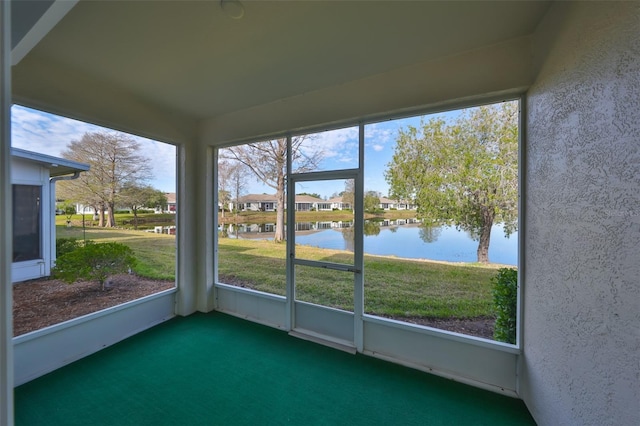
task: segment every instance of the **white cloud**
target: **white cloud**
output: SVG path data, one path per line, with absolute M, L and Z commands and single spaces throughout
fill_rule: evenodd
M 84 133 L 110 130 L 95 125 L 42 112 L 17 105 L 14 105 L 11 110 L 12 124 L 12 146 L 31 151 L 56 156 L 60 156 L 70 142 L 81 139 Z M 143 146 L 141 154 L 149 158 L 153 172 L 153 177 L 149 183 L 156 188 L 168 192 L 174 192 L 176 184 L 176 147 L 136 136 L 131 136 Z
M 303 152 L 311 153 L 316 150 L 320 149 L 323 153 L 324 163 L 321 169 L 332 169 L 331 162 L 343 163 L 340 168 L 345 167 L 344 164 L 349 164 L 349 167 L 357 167 L 358 131 L 358 127 L 352 127 L 339 129 L 313 134 L 309 142 L 304 144 L 302 148 Z

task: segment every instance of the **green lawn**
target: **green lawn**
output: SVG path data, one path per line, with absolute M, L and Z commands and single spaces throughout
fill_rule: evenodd
M 156 226 L 168 226 L 175 225 L 176 214 L 164 214 L 146 213 L 137 215 L 138 229 L 142 230 L 147 229 L 152 229 Z M 60 227 L 66 226 L 67 220 L 70 220 L 73 227 L 83 227 L 83 214 L 76 214 L 69 217 L 65 215 L 56 215 L 56 225 Z M 116 225 L 119 228 L 134 229 L 134 214 L 121 213 L 115 215 Z M 93 214 L 84 214 L 84 223 L 88 228 L 97 227 L 98 221 L 93 221 Z
M 135 274 L 154 279 L 175 280 L 176 246 L 175 235 L 158 234 L 140 231 L 98 228 L 86 228 L 86 239 L 98 242 L 120 242 L 130 247 L 134 252 L 138 263 L 134 270 Z M 56 226 L 57 238 L 75 238 L 82 241 L 85 235 L 82 228 L 76 227 Z
M 496 275 L 498 266 L 473 264 L 457 264 L 365 255 L 365 312 L 390 317 L 469 318 L 493 315 L 491 291 L 492 287 L 491 278 Z M 242 286 L 277 295 L 285 295 L 286 281 L 286 245 L 263 240 L 240 240 L 221 238 L 219 242 L 219 272 L 220 282 Z M 138 263 L 135 272 L 140 275 L 156 279 L 174 279 L 176 247 L 174 236 L 129 230 L 86 228 L 86 238 L 98 242 L 116 241 L 126 244 L 134 250 Z M 353 310 L 353 275 L 345 272 L 302 266 L 296 266 L 296 299 L 347 310 Z M 295 253 L 298 258 L 351 264 L 353 257 L 352 253 L 306 246 L 298 246 Z M 83 238 L 83 228 L 58 226 L 58 237 Z
M 365 255 L 365 312 L 373 314 L 387 316 L 448 318 L 472 318 L 482 316 L 493 316 L 491 291 L 492 287 L 491 278 L 496 274 L 497 266 L 483 266 L 476 264 L 457 264 Z M 257 290 L 280 295 L 285 295 L 285 265 L 286 245 L 262 240 L 219 239 L 219 269 L 220 281 L 246 286 Z M 353 275 L 345 272 L 300 266 L 296 266 L 296 299 L 353 311 Z M 352 262 L 353 255 L 343 251 L 323 249 L 307 246 L 296 246 L 297 258 L 343 263 Z

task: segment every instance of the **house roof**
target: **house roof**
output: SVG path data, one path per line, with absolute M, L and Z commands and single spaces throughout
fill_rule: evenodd
M 55 177 L 74 174 L 74 173 L 79 172 L 88 171 L 90 167 L 88 164 L 81 163 L 57 157 L 47 155 L 12 147 L 11 152 L 12 157 L 19 158 L 35 163 L 37 163 L 49 169 L 51 177 Z
M 168 192 L 170 193 L 165 193 L 166 198 L 168 203 L 176 203 L 176 193 L 172 192 Z
M 253 202 L 276 202 L 277 200 L 276 196 L 272 194 L 248 194 L 244 196 L 241 196 L 238 200 L 238 202 L 242 203 Z
M 308 195 L 295 195 L 295 202 L 300 203 L 319 203 L 328 202 L 319 198 Z
M 327 202 L 334 203 L 346 203 L 343 200 L 343 196 L 336 196 L 338 197 L 333 197 L 328 200 L 327 201 Z

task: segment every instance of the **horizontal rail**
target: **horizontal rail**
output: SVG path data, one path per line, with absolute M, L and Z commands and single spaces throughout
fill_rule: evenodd
M 308 266 L 321 268 L 341 271 L 355 273 L 361 273 L 361 270 L 357 269 L 352 265 L 340 264 L 328 262 L 315 261 L 311 260 L 297 259 L 293 259 L 294 265 Z

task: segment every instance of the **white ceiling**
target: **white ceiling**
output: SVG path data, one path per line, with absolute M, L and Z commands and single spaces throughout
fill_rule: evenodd
M 245 16 L 237 21 L 223 14 L 218 1 L 80 1 L 25 57 L 46 71 L 47 63 L 71 69 L 161 108 L 196 119 L 211 118 L 325 88 L 336 86 L 401 67 L 448 56 L 531 34 L 549 7 L 549 2 L 500 1 L 496 2 L 378 1 L 301 1 L 297 2 L 243 1 Z M 38 105 L 37 95 L 29 94 L 34 104 Z

